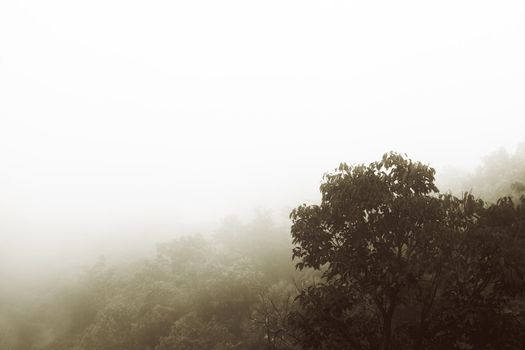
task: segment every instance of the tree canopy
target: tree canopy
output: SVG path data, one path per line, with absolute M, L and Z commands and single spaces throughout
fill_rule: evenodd
M 321 203 L 317 205 L 302 205 L 291 212 L 294 253 L 298 269 L 311 268 L 323 271 L 323 280 L 303 290 L 297 299 L 302 308 L 291 316 L 291 321 L 302 334 L 303 348 L 402 349 L 462 349 L 466 348 L 487 349 L 508 347 L 517 349 L 524 341 L 523 309 L 512 304 L 523 291 L 525 266 L 524 200 L 517 206 L 507 197 L 487 209 L 482 201 L 466 193 L 461 199 L 448 194 L 440 194 L 434 183 L 435 169 L 395 153 L 388 153 L 379 161 L 366 165 L 350 166 L 342 163 L 333 173 L 325 174 L 321 188 Z M 512 333 L 498 331 L 509 327 L 522 330 Z

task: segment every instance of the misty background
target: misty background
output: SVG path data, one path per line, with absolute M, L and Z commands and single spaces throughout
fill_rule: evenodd
M 6 288 L 47 278 L 63 278 L 65 273 L 93 263 L 101 255 L 116 260 L 153 251 L 157 242 L 192 232 L 208 234 L 228 216 L 249 220 L 257 209 L 271 211 L 280 223 L 285 221 L 290 209 L 303 202 L 317 201 L 321 175 L 342 163 L 368 162 L 393 149 L 435 167 L 444 186 L 476 171 L 484 156 L 502 148 L 513 154 L 524 139 L 525 87 L 525 4 L 518 2 L 442 2 L 430 5 L 417 2 L 360 4 L 346 1 L 194 1 L 188 2 L 92 1 L 83 3 L 66 1 L 5 1 L 0 6 L 0 271 Z

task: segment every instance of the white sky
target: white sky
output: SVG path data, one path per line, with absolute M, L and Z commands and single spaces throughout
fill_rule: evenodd
M 348 1 L 197 1 L 70 1 L 6 1 L 0 1 L 0 238 L 13 241 L 28 236 L 32 245 L 53 242 L 73 242 L 83 237 L 172 225 L 215 221 L 231 213 L 245 214 L 257 206 L 278 210 L 316 199 L 321 174 L 343 162 L 373 161 L 389 150 L 396 150 L 440 168 L 448 165 L 472 168 L 481 156 L 503 146 L 512 151 L 525 137 L 525 1 L 356 2 Z

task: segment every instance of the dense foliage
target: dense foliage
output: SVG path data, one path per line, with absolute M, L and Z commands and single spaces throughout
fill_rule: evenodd
M 292 234 L 295 244 L 294 257 L 300 260 L 296 267 L 323 270 L 323 282 L 305 288 L 298 297 L 299 308 L 292 313 L 292 322 L 300 333 L 301 345 L 307 349 L 505 349 L 521 349 L 525 343 L 525 331 L 523 295 L 525 288 L 525 197 L 515 206 L 510 198 L 503 198 L 489 207 L 469 194 L 457 199 L 449 194 L 440 194 L 434 184 L 434 169 L 390 152 L 382 160 L 369 165 L 350 166 L 343 164 L 333 173 L 325 175 L 321 188 L 322 198 L 320 205 L 300 206 L 292 212 Z
M 231 219 L 220 228 L 214 238 L 206 239 L 199 236 L 187 236 L 158 246 L 156 259 L 139 261 L 128 266 L 114 267 L 101 260 L 86 272 L 79 281 L 61 289 L 54 297 L 45 296 L 31 305 L 16 306 L 3 305 L 0 314 L 0 349 L 13 350 L 38 349 L 59 350 L 63 349 L 88 350 L 249 349 L 293 349 L 292 341 L 283 325 L 297 292 L 293 279 L 297 277 L 290 256 L 291 241 L 286 229 L 274 225 L 267 214 L 259 214 L 253 222 L 245 225 Z
M 156 257 L 122 266 L 112 266 L 101 259 L 75 282 L 28 302 L 20 303 L 0 299 L 0 349 L 13 350 L 39 349 L 58 350 L 287 349 L 524 349 L 525 340 L 525 197 L 520 197 L 517 185 L 521 163 L 516 163 L 517 171 L 499 182 L 500 188 L 516 188 L 513 196 L 493 200 L 488 204 L 468 193 L 459 197 L 439 192 L 434 184 L 434 169 L 395 153 L 388 153 L 379 161 L 366 165 L 343 165 L 322 179 L 320 205 L 301 205 L 291 213 L 291 237 L 289 228 L 276 226 L 268 215 L 259 213 L 249 225 L 230 219 L 210 238 L 187 236 L 158 245 Z M 479 175 L 496 173 L 488 167 Z

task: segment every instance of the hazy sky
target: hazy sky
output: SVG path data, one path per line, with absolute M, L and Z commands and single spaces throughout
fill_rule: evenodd
M 82 1 L 0 1 L 0 236 L 4 241 L 30 237 L 33 245 L 59 240 L 63 245 L 82 236 L 106 235 L 113 230 L 135 232 L 182 223 L 213 222 L 228 214 L 249 212 L 257 206 L 279 209 L 316 198 L 321 174 L 343 162 L 373 161 L 389 150 L 396 150 L 436 166 L 473 167 L 483 155 L 503 146 L 512 151 L 525 137 L 525 1 L 493 1 L 385 2 L 365 1 L 131 1 L 98 0 Z

